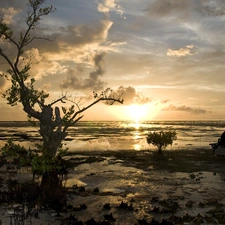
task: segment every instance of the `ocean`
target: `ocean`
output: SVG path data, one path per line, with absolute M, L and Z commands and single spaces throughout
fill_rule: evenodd
M 177 140 L 173 142 L 173 145 L 167 147 L 168 150 L 195 149 L 211 149 L 209 144 L 216 142 L 225 129 L 225 121 L 144 121 L 140 122 L 122 121 L 81 121 L 69 129 L 68 135 L 64 143 L 65 147 L 68 147 L 69 151 L 87 151 L 94 150 L 98 151 L 111 150 L 153 150 L 157 148 L 148 144 L 146 141 L 147 132 L 164 130 L 162 131 L 175 130 L 177 133 Z M 38 131 L 38 127 L 33 127 L 27 122 L 8 122 L 2 121 L 0 124 L 0 148 L 6 143 L 7 139 L 11 138 L 15 142 L 27 148 L 35 148 L 35 144 L 41 141 Z

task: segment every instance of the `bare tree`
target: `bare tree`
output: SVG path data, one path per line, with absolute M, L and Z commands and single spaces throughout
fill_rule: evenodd
M 23 58 L 24 51 L 29 48 L 30 44 L 36 39 L 46 40 L 50 41 L 50 39 L 43 37 L 39 37 L 34 34 L 34 30 L 38 27 L 42 17 L 46 16 L 55 10 L 53 6 L 43 7 L 45 0 L 29 0 L 28 6 L 29 10 L 25 19 L 26 27 L 25 31 L 20 33 L 19 35 L 14 34 L 15 30 L 5 23 L 3 17 L 0 19 L 0 38 L 1 42 L 0 51 L 0 56 L 5 60 L 9 67 L 6 73 L 1 74 L 1 76 L 11 81 L 11 87 L 2 95 L 12 107 L 17 104 L 22 104 L 24 112 L 28 115 L 29 119 L 39 120 L 40 128 L 39 132 L 43 140 L 42 153 L 49 157 L 55 157 L 57 152 L 63 141 L 67 135 L 68 128 L 74 125 L 83 117 L 82 113 L 101 101 L 105 102 L 107 104 L 111 105 L 116 102 L 123 103 L 123 100 L 117 97 L 113 97 L 112 91 L 108 88 L 100 94 L 94 93 L 94 99 L 92 103 L 86 106 L 81 108 L 81 105 L 68 99 L 66 95 L 61 97 L 50 104 L 46 104 L 46 99 L 50 96 L 42 90 L 35 89 L 34 85 L 35 79 L 30 76 L 29 72 L 32 65 L 31 61 L 27 62 L 22 62 L 26 64 L 22 66 L 21 61 Z M 14 56 L 8 53 L 6 46 L 11 46 L 14 50 Z M 70 103 L 69 108 L 59 106 L 60 103 Z

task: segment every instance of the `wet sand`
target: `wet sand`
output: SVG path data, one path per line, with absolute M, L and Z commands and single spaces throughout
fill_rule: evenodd
M 225 224 L 224 220 L 225 198 L 225 157 L 214 156 L 210 149 L 195 149 L 197 150 L 164 151 L 164 155 L 159 155 L 154 152 L 144 151 L 122 151 L 76 152 L 66 157 L 69 167 L 69 173 L 64 185 L 69 188 L 67 212 L 61 212 L 57 216 L 52 210 L 40 210 L 37 218 L 31 216 L 26 220 L 25 224 L 67 224 L 66 219 L 72 215 L 81 221 L 85 222 L 92 219 L 96 221 L 102 221 L 107 218 L 112 224 L 145 224 L 150 223 L 153 219 L 159 221 L 167 220 L 177 224 Z M 6 173 L 5 168 L 1 168 L 0 175 L 3 179 L 16 179 L 22 182 L 32 180 L 32 176 L 24 170 L 12 174 Z M 5 203 L 0 206 L 0 216 L 2 219 L 2 224 L 10 224 L 10 214 L 6 211 L 11 207 Z

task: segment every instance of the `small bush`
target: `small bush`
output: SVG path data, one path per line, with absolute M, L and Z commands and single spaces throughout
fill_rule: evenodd
M 158 148 L 158 152 L 161 153 L 162 149 L 167 147 L 168 145 L 172 145 L 173 141 L 176 140 L 177 136 L 176 131 L 162 131 L 158 132 L 149 132 L 147 137 L 146 139 L 148 144 L 151 144 L 157 147 Z
M 28 150 L 18 144 L 15 144 L 10 138 L 5 145 L 1 148 L 0 153 L 1 151 L 1 156 L 2 158 L 9 159 L 13 160 L 14 163 L 19 166 L 30 165 L 31 159 L 33 154 L 31 153 L 30 149 Z

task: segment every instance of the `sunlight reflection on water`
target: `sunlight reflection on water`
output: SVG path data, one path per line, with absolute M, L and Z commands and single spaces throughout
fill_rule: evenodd
M 138 151 L 141 150 L 142 146 L 139 144 L 134 144 L 133 147 L 133 149 Z
M 225 126 L 225 122 L 221 121 L 141 121 L 137 122 L 121 121 L 94 121 L 90 122 L 81 121 L 76 126 L 69 128 L 69 133 L 67 138 L 64 142 L 70 151 L 83 150 L 140 150 L 154 150 L 155 147 L 147 144 L 146 139 L 147 134 L 149 131 L 170 130 L 177 130 L 177 139 L 172 146 L 168 146 L 167 149 L 173 149 L 173 150 L 185 148 L 192 149 L 199 147 L 210 148 L 209 143 L 216 142 L 218 138 L 221 134 Z M 5 144 L 7 139 L 11 138 L 18 143 L 26 147 L 34 148 L 36 142 L 40 142 L 41 138 L 38 132 L 38 127 L 34 128 L 29 125 L 25 125 L 20 123 L 0 122 L 0 148 Z M 26 139 L 23 138 L 23 134 L 27 135 Z

